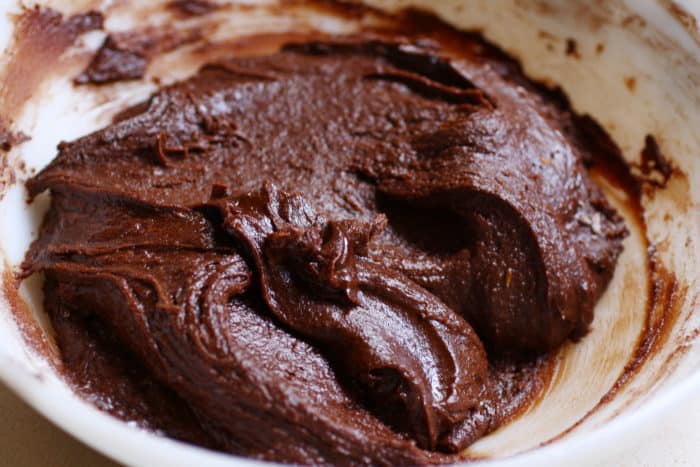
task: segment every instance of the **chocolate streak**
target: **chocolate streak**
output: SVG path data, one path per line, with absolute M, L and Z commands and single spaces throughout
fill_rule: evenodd
M 74 79 L 74 83 L 79 85 L 90 84 L 100 85 L 123 81 L 137 80 L 143 78 L 153 57 L 176 49 L 182 46 L 196 42 L 201 39 L 201 34 L 197 29 L 187 31 L 170 31 L 163 34 L 156 34 L 152 31 L 113 33 L 108 35 L 86 68 Z
M 16 133 L 11 131 L 6 125 L 4 121 L 0 117 L 0 151 L 8 152 L 14 147 L 30 139 L 28 136 L 21 132 Z
M 167 8 L 180 16 L 187 17 L 206 15 L 218 9 L 220 5 L 207 0 L 171 0 L 166 5 Z
M 50 188 L 53 206 L 25 262 L 25 274 L 45 271 L 49 314 L 95 320 L 163 386 L 185 402 L 203 430 L 224 450 L 253 457 L 293 463 L 423 464 L 456 460 L 452 455 L 500 425 L 538 389 L 535 356 L 587 332 L 595 304 L 609 282 L 626 233 L 623 222 L 590 179 L 583 164 L 592 155 L 570 135 L 571 115 L 478 55 L 451 61 L 430 45 L 355 37 L 292 45 L 271 56 L 231 59 L 208 65 L 189 80 L 164 88 L 107 128 L 60 147 L 59 157 L 27 184 L 32 197 Z M 59 338 L 61 347 L 80 346 L 79 342 Z

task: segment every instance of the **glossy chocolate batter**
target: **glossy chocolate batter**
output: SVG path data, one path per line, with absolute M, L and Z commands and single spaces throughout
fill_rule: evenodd
M 591 181 L 583 164 L 593 156 L 574 136 L 575 118 L 496 59 L 473 53 L 455 61 L 444 57 L 434 44 L 354 36 L 287 46 L 275 55 L 214 62 L 186 81 L 164 88 L 105 129 L 61 146 L 56 160 L 27 184 L 32 196 L 51 189 L 52 207 L 25 264 L 26 273 L 46 272 L 46 301 L 63 352 L 73 355 L 105 354 L 104 363 L 83 362 L 85 379 L 105 385 L 124 385 L 124 391 L 103 391 L 157 428 L 180 438 L 256 458 L 294 463 L 421 464 L 455 461 L 455 454 L 520 410 L 544 386 L 546 362 L 536 357 L 586 333 L 595 305 L 610 279 L 626 233 L 623 222 Z M 146 380 L 168 398 L 151 397 L 134 382 Z M 154 407 L 154 400 L 167 400 L 171 410 Z M 143 410 L 118 399 L 138 400 Z

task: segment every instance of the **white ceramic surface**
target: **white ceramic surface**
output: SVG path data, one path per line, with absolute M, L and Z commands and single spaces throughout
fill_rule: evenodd
M 670 1 L 454 0 L 437 2 L 425 1 L 374 0 L 367 2 L 390 10 L 412 4 L 432 11 L 461 28 L 482 30 L 484 35 L 520 59 L 530 77 L 562 85 L 577 111 L 593 115 L 611 134 L 629 161 L 637 161 L 646 134 L 656 135 L 663 153 L 686 175 L 672 178 L 667 188 L 644 196 L 644 211 L 650 240 L 657 245 L 658 265 L 675 274 L 674 295 L 651 311 L 652 316 L 665 316 L 663 307 L 672 304 L 674 318 L 661 342 L 631 381 L 563 438 L 542 447 L 534 447 L 559 435 L 587 414 L 610 389 L 631 357 L 648 314 L 647 253 L 642 231 L 635 226 L 622 194 L 607 185 L 605 190 L 626 216 L 632 231 L 612 284 L 597 308 L 592 332 L 578 344 L 564 346 L 555 375 L 543 398 L 520 418 L 471 447 L 473 453 L 499 458 L 487 461 L 489 466 L 532 465 L 590 465 L 619 458 L 643 440 L 659 436 L 657 423 L 682 418 L 684 405 L 700 397 L 700 353 L 696 339 L 700 325 L 700 317 L 692 313 L 699 308 L 700 280 L 700 147 L 700 41 L 672 15 Z M 73 395 L 41 354 L 28 345 L 5 297 L 0 295 L 0 377 L 41 413 L 78 438 L 115 459 L 133 465 L 240 465 L 252 463 L 158 437 L 108 417 Z M 154 85 L 146 83 L 121 83 L 100 92 L 74 88 L 69 81 L 85 62 L 85 51 L 97 47 L 104 33 L 97 32 L 86 35 L 70 53 L 76 59 L 65 75 L 47 80 L 15 117 L 18 128 L 32 135 L 32 140 L 14 149 L 8 156 L 11 161 L 23 160 L 28 170 L 41 168 L 53 158 L 58 140 L 75 138 L 105 125 L 116 111 L 149 95 Z M 215 41 L 256 32 L 294 30 L 311 26 L 330 32 L 352 32 L 358 25 L 310 9 L 291 7 L 283 11 L 260 9 L 231 11 L 205 31 Z M 15 270 L 35 233 L 47 200 L 46 196 L 27 208 L 22 183 L 28 171 L 17 171 L 17 182 L 6 190 L 0 202 L 0 270 Z M 108 29 L 121 29 L 146 22 L 158 24 L 168 17 L 143 14 L 153 2 L 109 2 Z M 189 75 L 199 64 L 183 51 L 159 58 L 148 71 L 168 82 Z M 22 286 L 21 295 L 34 316 L 42 322 L 40 282 L 36 279 Z M 4 12 L 18 9 L 14 1 L 0 3 L 0 43 L 12 50 L 11 25 Z M 44 1 L 62 11 L 79 11 L 91 1 Z M 568 37 L 577 40 L 579 59 L 564 53 Z M 678 3 L 697 16 L 700 4 L 690 0 Z M 7 67 L 10 59 L 6 54 L 0 66 Z

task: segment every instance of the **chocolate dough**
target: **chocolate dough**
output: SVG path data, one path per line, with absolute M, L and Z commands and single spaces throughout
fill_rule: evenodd
M 430 44 L 416 45 L 400 40 L 354 37 L 289 45 L 275 55 L 230 59 L 208 65 L 190 79 L 164 88 L 105 129 L 59 147 L 59 156 L 27 185 L 32 196 L 51 189 L 52 206 L 25 263 L 26 274 L 44 270 L 50 315 L 93 320 L 159 385 L 178 397 L 213 443 L 230 452 L 263 459 L 297 463 L 418 464 L 454 461 L 453 455 L 498 426 L 527 402 L 539 387 L 528 383 L 536 356 L 586 334 L 596 303 L 611 278 L 626 232 L 621 219 L 590 180 L 583 163 L 590 155 L 569 136 L 570 114 L 477 54 L 451 61 Z M 79 347 L 79 338 L 60 340 L 61 347 Z

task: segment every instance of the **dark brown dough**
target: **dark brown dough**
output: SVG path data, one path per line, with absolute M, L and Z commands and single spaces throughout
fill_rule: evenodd
M 263 459 L 299 463 L 418 464 L 454 461 L 451 455 L 492 430 L 526 404 L 538 387 L 524 362 L 586 332 L 596 303 L 610 279 L 626 233 L 623 223 L 588 176 L 583 163 L 591 155 L 566 135 L 571 116 L 534 89 L 477 56 L 451 61 L 435 50 L 404 42 L 358 37 L 291 45 L 274 55 L 231 59 L 208 65 L 188 80 L 160 89 L 148 102 L 127 111 L 110 127 L 59 147 L 59 156 L 27 185 L 32 196 L 50 188 L 53 204 L 25 263 L 25 272 L 45 271 L 49 313 L 93 317 L 159 383 L 183 400 L 207 434 L 229 452 Z M 59 345 L 72 349 L 79 344 L 59 336 Z
M 359 386 L 376 412 L 394 421 L 399 430 L 410 433 L 422 448 L 435 449 L 442 435 L 464 420 L 476 407 L 484 389 L 488 373 L 488 362 L 481 343 L 469 325 L 434 296 L 402 275 L 367 258 L 370 239 L 384 228 L 384 217 L 369 222 L 348 220 L 328 221 L 320 218 L 302 197 L 279 192 L 273 185 L 267 185 L 261 191 L 224 200 L 215 204 L 223 213 L 225 229 L 240 240 L 258 273 L 262 295 L 270 310 L 281 323 L 324 350 L 336 369 L 348 380 Z

